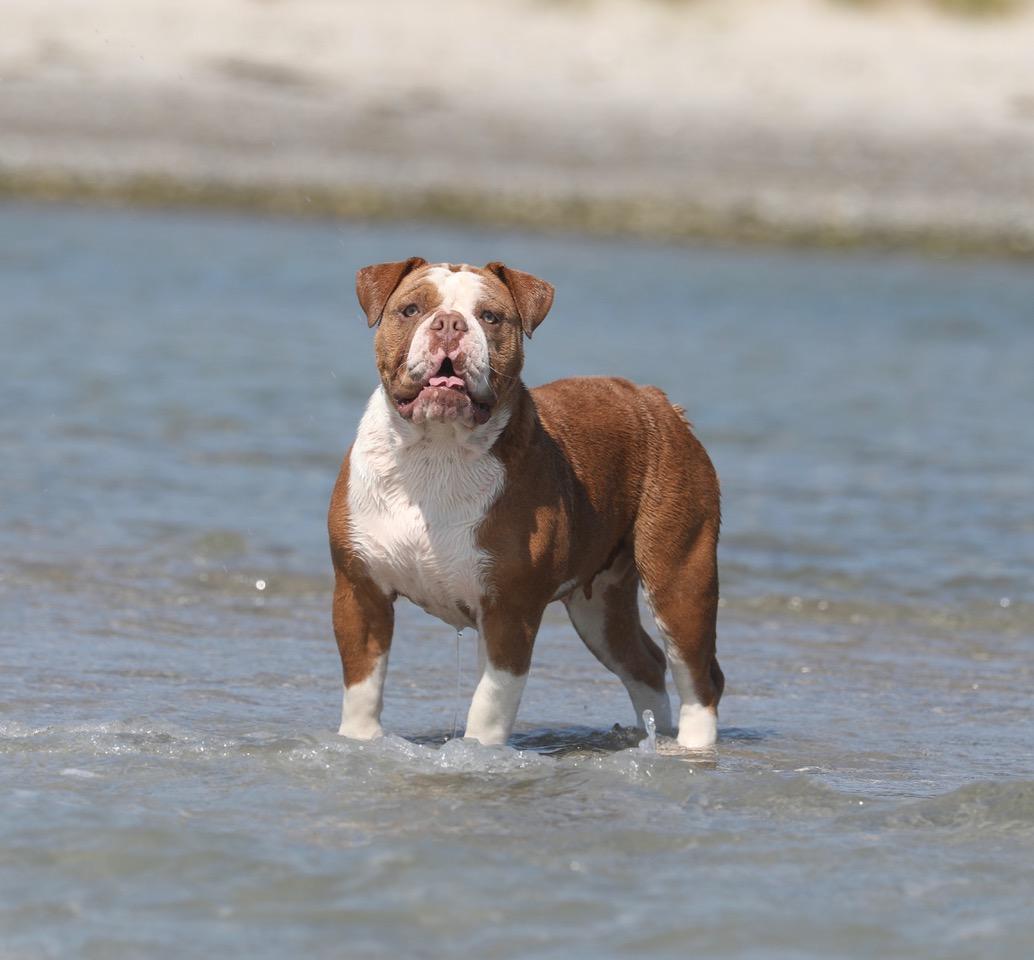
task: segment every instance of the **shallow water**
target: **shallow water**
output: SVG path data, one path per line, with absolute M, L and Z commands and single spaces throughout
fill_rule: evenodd
M 1031 712 L 1034 681 L 1034 440 L 1034 274 L 1029 265 L 933 262 L 903 257 L 674 249 L 409 226 L 347 226 L 0 205 L 0 442 L 0 956 L 172 957 L 190 953 L 524 957 L 1028 957 L 1034 937 L 1034 724 Z M 384 715 L 391 737 L 365 746 L 337 738 L 340 672 L 330 629 L 324 511 L 337 467 L 373 382 L 370 337 L 350 290 L 356 266 L 418 253 L 432 259 L 507 260 L 557 283 L 557 306 L 528 347 L 528 382 L 581 373 L 615 373 L 659 384 L 687 408 L 723 477 L 721 654 L 728 682 L 714 757 L 639 750 L 625 693 L 582 647 L 558 607 L 548 610 L 515 737 L 505 750 L 447 740 L 456 704 L 454 632 L 401 603 Z M 461 645 L 464 698 L 474 685 L 474 635 Z

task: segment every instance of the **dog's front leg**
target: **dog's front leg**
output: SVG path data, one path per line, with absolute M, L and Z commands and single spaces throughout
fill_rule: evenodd
M 339 734 L 356 739 L 372 739 L 382 734 L 380 716 L 383 704 L 383 692 L 394 622 L 393 602 L 372 583 L 364 580 L 354 581 L 340 570 L 337 575 L 333 606 L 333 625 L 343 669 L 344 685 L 342 716 Z
M 465 736 L 489 745 L 505 744 L 512 731 L 530 665 L 533 645 L 544 609 L 533 604 L 533 613 L 527 609 L 515 610 L 510 606 L 492 605 L 483 610 L 479 628 L 479 655 L 480 679 L 476 688 L 468 715 Z

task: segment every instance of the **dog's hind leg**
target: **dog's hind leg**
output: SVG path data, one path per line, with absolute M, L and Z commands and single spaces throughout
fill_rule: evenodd
M 718 588 L 716 555 L 717 529 L 705 524 L 684 547 L 669 529 L 663 540 L 663 562 L 651 555 L 648 537 L 639 537 L 636 546 L 637 564 L 641 573 L 645 593 L 664 641 L 669 666 L 681 701 L 677 737 L 679 744 L 691 750 L 712 747 L 717 740 L 717 708 L 724 686 L 724 678 L 716 656 L 716 623 Z
M 672 733 L 670 705 L 665 685 L 665 656 L 641 626 L 637 600 L 638 576 L 630 553 L 622 553 L 585 588 L 577 587 L 564 601 L 572 623 L 582 640 L 599 661 L 621 679 L 632 701 L 636 726 L 643 726 L 643 710 L 652 710 L 659 731 Z
M 724 677 L 716 656 L 716 623 L 718 600 L 717 550 L 720 522 L 720 492 L 716 470 L 679 409 L 671 406 L 660 391 L 651 389 L 642 391 L 651 431 L 642 457 L 646 466 L 639 508 L 633 529 L 635 565 L 664 642 L 669 667 L 680 698 L 677 739 L 680 745 L 690 749 L 710 748 L 717 740 L 717 710 L 724 686 Z

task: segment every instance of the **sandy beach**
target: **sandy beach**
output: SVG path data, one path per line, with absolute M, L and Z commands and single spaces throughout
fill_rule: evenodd
M 0 194 L 227 205 L 316 214 L 431 217 L 661 237 L 891 245 L 1031 254 L 1034 241 L 1034 12 L 984 18 L 953 17 L 912 2 L 863 7 L 824 0 L 700 0 L 692 3 L 597 0 L 575 2 L 443 0 L 432 7 L 396 0 L 372 4 L 326 0 L 186 0 L 173 6 L 160 0 L 6 0 L 0 54 Z

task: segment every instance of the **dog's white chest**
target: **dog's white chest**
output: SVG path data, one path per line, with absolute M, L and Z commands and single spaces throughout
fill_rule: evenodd
M 351 541 L 378 587 L 387 593 L 399 593 L 456 628 L 476 625 L 488 558 L 476 543 L 477 529 L 504 485 L 504 467 L 488 450 L 502 426 L 483 434 L 480 430 L 458 442 L 451 426 L 439 432 L 419 430 L 395 415 L 382 391 L 378 390 L 369 403 L 351 453 L 349 479 L 349 509 Z

